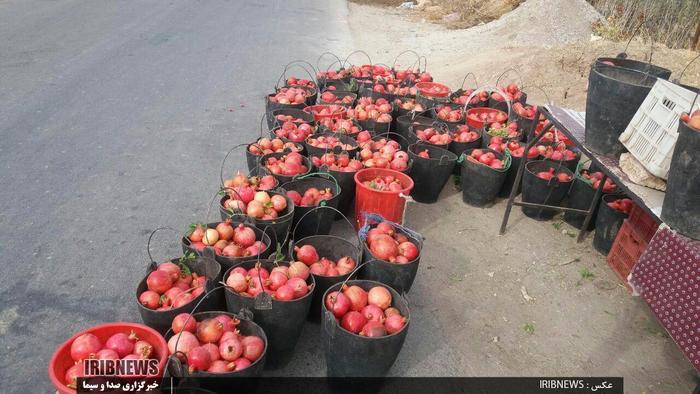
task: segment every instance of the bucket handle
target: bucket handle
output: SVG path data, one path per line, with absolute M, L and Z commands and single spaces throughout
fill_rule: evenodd
M 368 64 L 371 66 L 373 65 L 372 61 L 369 55 L 365 51 L 361 50 L 355 50 L 350 53 L 350 55 L 349 53 L 345 59 L 344 64 L 353 66 L 352 63 L 349 63 L 349 58 L 353 55 L 358 53 L 363 54 L 366 56 L 369 62 Z M 373 76 L 373 69 L 374 68 L 370 67 L 370 76 Z
M 273 130 L 275 130 L 281 127 L 281 125 L 278 119 L 274 117 L 274 122 L 272 128 L 268 130 L 268 133 L 272 135 L 270 136 L 274 138 L 279 138 L 276 134 L 275 136 Z M 263 114 L 260 121 L 260 138 L 264 137 L 263 136 L 264 125 L 264 121 L 267 117 L 267 113 L 263 113 Z
M 223 187 L 224 183 L 224 175 L 223 177 L 224 168 L 226 161 L 231 153 L 235 150 L 241 147 L 250 145 L 252 144 L 248 144 L 245 143 L 236 145 L 229 150 L 225 156 L 222 162 L 220 169 L 220 178 L 221 184 Z
M 420 55 L 415 51 L 411 49 L 407 49 L 398 54 L 395 58 L 391 68 L 393 70 L 395 70 L 396 64 L 399 58 L 400 57 L 405 54 L 408 53 L 415 55 L 419 63 L 420 61 Z
M 327 52 L 324 52 L 317 58 L 316 63 L 316 67 L 318 71 L 322 70 L 322 67 L 320 66 L 320 62 L 322 58 L 327 55 L 331 55 L 330 56 L 335 58 L 337 60 L 336 61 L 330 64 L 326 69 L 326 71 L 329 71 L 331 66 L 337 63 L 339 64 L 342 69 L 343 65 L 343 61 L 335 54 L 329 51 L 325 51 Z
M 520 82 L 518 86 L 522 88 L 523 86 L 523 82 L 522 75 L 518 71 L 513 68 L 509 68 L 504 71 L 504 72 L 500 74 L 495 83 L 496 87 L 499 87 L 499 83 L 501 79 L 502 78 L 508 73 L 512 71 L 513 72 L 518 76 L 519 82 Z
M 358 232 L 358 237 L 361 241 L 365 240 L 368 232 L 372 224 L 378 224 L 382 222 L 385 222 L 389 224 L 407 234 L 419 242 L 420 249 L 422 250 L 425 237 L 421 234 L 415 231 L 410 229 L 405 226 L 392 221 L 387 220 L 379 214 L 371 212 L 364 212 L 362 216 L 364 220 L 364 224 L 363 225 Z
M 280 82 L 284 79 L 286 85 L 286 73 L 289 69 L 293 67 L 297 67 L 304 70 L 309 77 L 310 77 L 310 81 L 314 82 L 316 90 L 318 90 L 318 83 L 314 75 L 316 73 L 316 69 L 309 62 L 302 60 L 293 60 L 285 65 L 282 73 L 278 79 L 275 85 L 275 92 L 279 89 Z M 314 73 L 313 75 L 304 65 L 309 66 Z
M 354 227 L 348 218 L 341 212 L 336 208 L 330 206 L 324 205 L 319 205 L 306 212 L 299 220 L 296 224 L 292 232 L 291 231 L 292 238 L 289 242 L 289 254 L 293 253 L 293 249 L 295 241 L 294 241 L 296 234 L 296 230 L 298 226 L 308 214 L 312 212 L 322 208 L 326 209 L 330 209 L 334 211 L 341 216 L 350 227 L 352 230 Z M 361 241 L 358 235 L 354 233 L 358 240 L 357 246 L 359 251 L 363 250 L 362 249 Z
M 472 93 L 467 99 L 463 108 L 463 112 L 466 117 L 467 107 L 470 103 L 472 99 L 478 92 L 483 91 L 495 91 L 499 93 L 504 99 L 506 103 L 508 112 L 507 115 L 508 119 L 510 119 L 512 107 L 511 105 L 511 101 L 507 99 L 507 95 L 498 87 L 485 86 L 480 88 L 475 89 Z
M 158 263 L 156 263 L 152 256 L 150 248 L 151 243 L 152 239 L 156 233 L 162 230 L 169 230 L 179 235 L 179 232 L 171 227 L 167 226 L 162 226 L 152 231 L 148 238 L 147 243 L 147 253 L 149 260 L 149 265 L 148 270 L 157 269 Z
M 478 88 L 479 85 L 477 80 L 475 74 L 471 72 L 468 72 L 464 77 L 459 90 L 463 90 L 464 89 L 464 85 L 468 77 L 471 75 L 474 81 L 474 85 Z
M 534 85 L 528 85 L 527 88 L 528 88 L 532 87 L 537 89 L 544 94 L 545 97 L 547 101 L 546 104 L 554 104 L 547 93 L 541 86 L 532 84 Z M 525 86 L 524 85 L 523 90 L 525 90 Z

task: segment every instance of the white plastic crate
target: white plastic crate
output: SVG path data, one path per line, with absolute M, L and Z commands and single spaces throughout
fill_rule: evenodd
M 667 180 L 671 160 L 677 137 L 677 131 L 680 114 L 689 111 L 696 94 L 689 90 L 665 80 L 658 79 L 653 87 L 625 130 L 618 139 L 628 150 L 651 174 Z

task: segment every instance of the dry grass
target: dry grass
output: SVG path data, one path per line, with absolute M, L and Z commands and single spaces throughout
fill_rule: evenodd
M 462 29 L 489 22 L 499 18 L 504 14 L 513 10 L 525 0 L 422 0 L 414 1 L 418 5 L 412 11 L 415 15 L 426 19 L 431 22 L 443 24 L 447 27 L 453 29 Z M 396 7 L 405 1 L 404 0 L 351 0 L 355 3 L 382 6 Z

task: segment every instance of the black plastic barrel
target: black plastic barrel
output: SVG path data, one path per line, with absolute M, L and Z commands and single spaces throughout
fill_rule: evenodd
M 243 308 L 253 312 L 253 321 L 261 327 L 268 336 L 269 346 L 267 352 L 267 360 L 266 367 L 274 369 L 284 366 L 292 359 L 296 345 L 307 317 L 315 289 L 315 283 L 312 275 L 306 282 L 311 286 L 309 292 L 300 298 L 288 301 L 279 301 L 273 298 L 267 293 L 263 292 L 254 297 L 240 295 L 227 287 L 225 291 L 227 310 L 233 313 L 239 313 Z M 249 261 L 241 263 L 236 267 L 242 267 L 248 270 L 259 264 L 270 272 L 276 266 L 288 266 L 289 262 L 276 262 L 272 260 L 265 260 L 261 261 Z M 234 268 L 234 267 L 233 267 L 224 274 L 224 283 Z
M 277 180 L 280 185 L 292 181 L 294 177 L 306 175 L 311 172 L 313 168 L 313 165 L 308 157 L 302 155 L 302 161 L 303 165 L 307 166 L 308 171 L 302 174 L 295 175 L 291 175 L 271 174 Z M 288 154 L 287 152 L 277 152 L 261 156 L 259 160 L 260 167 L 265 168 L 265 164 L 269 158 L 273 157 L 279 159 L 284 156 Z
M 304 111 L 303 112 L 303 108 L 281 108 L 266 112 L 266 116 L 268 128 L 270 130 L 281 125 L 281 122 L 275 117 L 278 115 L 287 115 L 292 116 L 296 119 L 301 119 L 305 122 L 313 125 L 315 124 L 315 120 L 313 115 Z
M 181 261 L 187 265 L 191 272 L 206 276 L 205 292 L 199 295 L 188 303 L 180 307 L 164 311 L 158 311 L 147 308 L 139 302 L 138 298 L 143 292 L 147 290 L 147 278 L 149 274 L 157 269 L 157 264 L 153 262 L 149 268 L 148 272 L 136 288 L 136 300 L 142 320 L 144 324 L 156 330 L 163 336 L 171 326 L 173 320 L 179 313 L 191 313 L 201 300 L 213 289 L 218 286 L 217 284 L 222 278 L 221 267 L 213 258 L 213 254 L 209 257 L 203 256 L 199 256 L 193 260 L 169 259 L 172 263 L 179 265 Z M 215 310 L 221 307 L 221 292 L 214 291 L 196 308 L 200 311 L 206 311 Z
M 269 229 L 265 232 L 254 225 L 254 223 L 247 218 L 245 222 L 233 217 L 231 225 L 235 228 L 238 224 L 243 223 L 249 227 L 252 228 L 256 236 L 256 241 L 261 241 L 266 245 L 266 249 L 259 254 L 261 259 L 267 258 L 275 249 L 273 245 L 271 245 L 272 241 L 270 235 L 273 232 Z M 259 258 L 258 255 L 245 256 L 239 257 L 229 257 L 216 255 L 215 260 L 221 265 L 223 272 L 241 262 Z M 181 242 L 183 253 L 192 252 L 198 255 L 202 255 L 203 251 L 198 251 L 190 246 L 190 242 L 187 236 L 183 236 Z M 220 223 L 216 222 L 217 223 L 208 223 L 206 228 L 211 228 L 213 229 Z
M 684 122 L 679 122 L 678 137 L 673 154 L 668 175 L 667 187 L 661 215 L 661 219 L 673 229 L 686 236 L 700 241 L 700 162 L 697 158 L 700 150 L 700 132 L 691 128 Z
M 395 132 L 403 137 L 403 140 L 397 141 L 401 144 L 402 150 L 406 150 L 410 144 L 408 141 L 409 131 L 412 126 L 417 125 L 433 125 L 434 120 L 428 116 L 427 116 L 430 112 L 426 111 L 422 113 L 414 113 L 410 115 L 404 115 L 397 118 L 396 121 L 397 128 L 396 128 Z
M 437 201 L 440 193 L 447 182 L 457 161 L 457 155 L 450 151 L 427 143 L 417 143 L 409 146 L 408 153 L 412 161 L 412 165 L 409 174 L 414 182 L 414 186 L 411 191 L 411 195 L 415 201 L 425 203 L 432 203 Z M 419 156 L 418 152 L 428 151 L 430 158 L 427 159 Z
M 410 313 L 407 301 L 395 290 L 387 286 L 377 282 L 366 280 L 353 280 L 345 283 L 349 286 L 356 285 L 367 291 L 373 287 L 378 286 L 386 287 L 392 295 L 392 307 L 397 308 L 406 320 L 404 327 L 398 332 L 383 337 L 369 338 L 352 333 L 342 328 L 332 313 L 328 311 L 324 303 L 322 303 L 323 313 L 321 333 L 321 339 L 324 349 L 326 363 L 327 377 L 383 377 L 389 372 L 400 352 L 405 340 L 410 322 Z M 332 291 L 339 291 L 342 283 L 338 283 L 329 288 L 324 295 L 324 300 Z
M 461 163 L 461 174 L 462 196 L 463 202 L 473 206 L 482 207 L 489 205 L 496 199 L 506 177 L 508 169 L 510 168 L 510 163 L 505 163 L 505 167 L 501 170 L 497 170 L 480 163 L 475 163 L 465 157 L 470 155 L 473 149 L 464 152 L 463 160 Z M 488 149 L 481 149 L 485 152 L 493 152 L 497 159 L 504 160 L 505 156 L 501 153 Z
M 404 264 L 385 261 L 378 259 L 372 255 L 367 245 L 366 240 L 360 239 L 363 246 L 362 257 L 362 263 L 364 264 L 360 270 L 360 278 L 379 282 L 387 285 L 399 292 L 404 293 L 408 293 L 416 277 L 423 247 L 423 240 L 420 234 L 411 234 L 395 227 L 395 231 L 404 235 L 419 249 L 419 254 L 417 258 Z M 370 229 L 376 227 L 376 224 L 368 226 Z
M 331 210 L 315 210 L 316 206 L 295 206 L 292 225 L 293 237 L 299 239 L 314 235 L 324 235 L 330 232 L 336 213 Z M 333 197 L 326 201 L 326 205 L 337 209 L 340 198 L 343 191 L 335 181 L 330 179 L 318 176 L 305 177 L 307 178 L 296 179 L 280 186 L 285 191 L 289 191 L 293 190 L 299 192 L 302 196 L 307 189 L 314 187 L 320 190 L 324 190 L 329 187 L 333 193 Z M 313 210 L 313 213 L 306 215 Z
M 601 57 L 597 59 L 595 64 L 601 66 L 611 66 L 601 63 L 605 61 L 613 63 L 617 67 L 625 68 L 650 74 L 659 78 L 666 80 L 670 78 L 672 71 L 668 69 L 650 63 L 624 58 Z
M 626 149 L 618 140 L 619 136 L 625 129 L 639 108 L 656 81 L 655 76 L 630 69 L 596 64 L 590 69 L 588 93 L 586 102 L 585 131 L 586 145 L 596 153 L 604 155 L 617 157 Z
M 354 157 L 359 150 L 358 142 L 353 138 L 347 135 L 330 131 L 326 131 L 324 132 L 319 132 L 312 134 L 309 138 L 317 138 L 322 136 L 338 138 L 343 144 L 347 144 L 351 146 L 351 149 L 344 150 L 340 147 L 330 148 L 322 148 L 316 147 L 308 143 L 308 138 L 305 140 L 304 144 L 307 154 L 309 157 L 313 156 L 320 157 L 329 152 L 338 154 L 342 152 L 347 152 L 350 157 Z
M 350 256 L 358 266 L 361 262 L 361 253 L 357 245 L 345 239 L 332 235 L 313 235 L 299 240 L 290 244 L 289 252 L 292 259 L 296 261 L 296 255 L 293 248 L 299 246 L 310 245 L 315 248 L 320 257 L 325 257 L 336 262 L 342 257 Z M 327 289 L 336 284 L 345 281 L 352 273 L 348 273 L 344 275 L 334 276 L 323 276 L 311 274 L 314 278 L 316 286 L 308 316 L 310 320 L 316 321 L 320 321 L 321 313 L 321 305 L 323 301 L 323 295 Z
M 269 340 L 264 330 L 259 325 L 243 316 L 225 311 L 209 311 L 205 312 L 198 312 L 191 315 L 199 322 L 218 316 L 223 314 L 240 321 L 236 327 L 242 336 L 257 336 L 261 338 L 265 345 L 262 355 L 254 362 L 249 366 L 239 371 L 234 371 L 227 373 L 213 373 L 198 371 L 190 374 L 186 366 L 182 364 L 178 358 L 174 356 L 170 356 L 168 367 L 168 374 L 175 377 L 181 377 L 206 378 L 199 381 L 207 388 L 212 388 L 217 389 L 216 385 L 227 384 L 231 385 L 229 380 L 209 379 L 207 378 L 247 378 L 259 377 L 262 373 L 265 367 L 269 350 Z M 165 338 L 167 341 L 174 335 L 170 332 Z
M 606 256 L 612 247 L 614 241 L 624 220 L 629 216 L 623 212 L 611 208 L 608 203 L 625 197 L 624 195 L 616 194 L 603 195 L 596 220 L 595 227 L 596 229 L 592 243 L 595 249 Z
M 549 182 L 536 176 L 537 173 L 554 168 L 557 175 L 561 171 L 565 172 L 573 178 L 573 174 L 568 168 L 551 162 L 538 160 L 526 163 L 522 184 L 522 200 L 523 202 L 556 206 L 561 203 L 567 194 L 571 186 L 571 182 L 563 183 L 559 182 L 555 174 Z M 522 211 L 527 216 L 539 220 L 549 220 L 559 211 L 555 209 L 522 206 Z
M 272 233 L 271 239 L 274 244 L 280 243 L 283 244 L 291 227 L 293 219 L 295 207 L 292 200 L 285 193 L 278 191 L 274 191 L 268 190 L 267 192 L 271 197 L 275 195 L 280 195 L 284 197 L 287 203 L 287 206 L 283 212 L 275 219 L 266 220 L 253 218 L 250 218 L 252 221 L 255 227 L 263 229 L 268 228 Z M 222 220 L 226 220 L 235 214 L 242 214 L 238 211 L 234 212 L 224 208 L 224 203 L 229 199 L 229 195 L 225 195 L 220 199 L 219 207 L 220 215 Z
M 596 190 L 590 184 L 577 177 L 574 180 L 568 195 L 566 206 L 570 208 L 585 210 L 588 210 L 595 196 Z M 564 221 L 576 228 L 581 229 L 585 220 L 586 215 L 581 213 L 566 211 L 564 213 Z M 595 227 L 598 208 L 597 206 L 586 230 L 589 231 Z

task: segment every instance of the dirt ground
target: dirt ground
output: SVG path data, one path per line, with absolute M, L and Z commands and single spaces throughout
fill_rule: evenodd
M 414 321 L 421 338 L 411 334 L 393 373 L 412 376 L 412 365 L 429 363 L 446 357 L 454 361 L 452 370 L 434 372 L 439 375 L 494 376 L 574 375 L 624 376 L 626 393 L 689 393 L 694 386 L 695 371 L 641 300 L 630 295 L 607 265 L 604 257 L 591 247 L 591 234 L 579 245 L 575 240 L 576 230 L 558 219 L 540 222 L 527 218 L 516 207 L 505 235 L 497 236 L 506 203 L 502 200 L 489 208 L 475 208 L 464 204 L 454 186 L 448 183 L 438 204 L 411 204 L 407 212 L 407 225 L 423 233 L 427 240 L 416 283 L 408 296 L 416 313 L 421 313 L 423 322 Z M 457 88 L 466 72 L 474 72 L 480 85 L 493 85 L 501 72 L 513 68 L 507 80 L 517 80 L 519 73 L 533 102 L 545 102 L 544 95 L 532 86 L 540 86 L 554 103 L 583 110 L 585 105 L 588 66 L 596 56 L 618 54 L 625 44 L 591 40 L 590 25 L 597 15 L 584 1 L 528 0 L 515 10 L 494 22 L 466 30 L 452 30 L 428 23 L 416 23 L 406 11 L 349 3 L 350 28 L 354 38 L 353 47 L 338 50 L 365 49 L 375 62 L 391 63 L 400 49 L 411 48 L 429 59 L 428 68 L 437 80 Z M 653 62 L 672 69 L 675 75 L 698 53 L 654 47 Z M 650 46 L 635 41 L 630 47 L 631 58 L 641 59 L 648 51 Z M 700 62 L 686 72 L 684 82 L 697 84 L 700 79 Z M 426 335 L 437 335 L 441 340 L 424 340 Z M 415 62 L 408 54 L 403 64 Z

